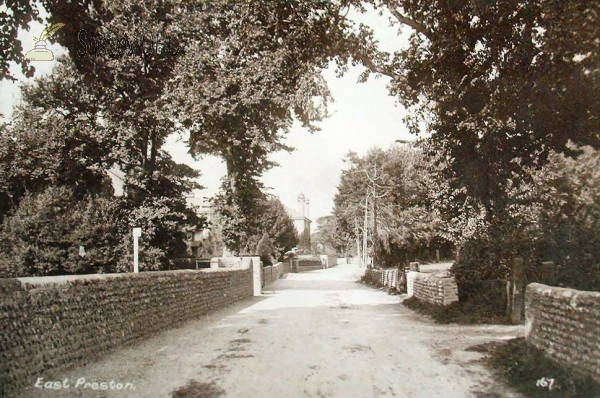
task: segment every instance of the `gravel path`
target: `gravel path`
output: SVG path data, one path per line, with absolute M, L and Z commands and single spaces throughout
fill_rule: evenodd
M 43 381 L 68 379 L 69 387 L 53 390 L 31 387 L 22 397 L 146 397 L 169 398 L 174 391 L 195 381 L 191 388 L 202 392 L 188 397 L 392 397 L 519 397 L 495 382 L 481 364 L 482 353 L 464 349 L 489 341 L 515 337 L 524 334 L 521 326 L 478 326 L 438 325 L 400 305 L 403 296 L 392 296 L 356 282 L 365 270 L 353 265 L 340 265 L 331 269 L 289 275 L 271 285 L 262 297 L 254 298 L 136 345 L 118 351 L 91 365 L 51 377 L 45 377 Z M 108 391 L 94 391 L 91 384 L 74 387 L 81 377 L 86 383 L 107 382 Z M 125 390 L 110 389 L 111 380 L 113 385 L 130 383 Z

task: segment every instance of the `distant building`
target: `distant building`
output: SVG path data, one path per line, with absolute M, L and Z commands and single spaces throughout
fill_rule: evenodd
M 300 242 L 299 247 L 307 249 L 311 248 L 310 235 L 311 228 L 310 211 L 310 203 L 308 197 L 307 199 L 301 191 L 297 198 L 297 205 L 296 210 L 285 207 L 292 220 L 297 231 Z

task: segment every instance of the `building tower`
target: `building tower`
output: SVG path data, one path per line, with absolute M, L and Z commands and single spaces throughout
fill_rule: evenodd
M 304 249 L 310 249 L 311 242 L 310 241 L 311 221 L 309 218 L 309 209 L 310 203 L 308 198 L 301 192 L 300 192 L 297 198 L 297 204 L 296 211 L 292 211 L 288 210 L 298 233 L 299 241 L 299 248 Z

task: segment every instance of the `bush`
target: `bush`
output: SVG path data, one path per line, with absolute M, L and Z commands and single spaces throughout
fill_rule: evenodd
M 593 290 L 600 291 L 600 202 L 600 152 L 585 146 L 577 158 L 567 158 L 562 155 L 552 154 L 549 165 L 533 175 L 532 192 L 535 199 L 534 206 L 519 210 L 523 212 L 527 210 L 533 212 L 534 221 L 528 227 L 528 246 L 522 255 L 530 265 L 527 270 L 528 281 L 540 281 L 539 266 L 543 261 L 553 261 L 556 265 L 556 284 L 580 290 Z
M 130 228 L 123 214 L 120 202 L 114 198 L 96 197 L 87 196 L 80 200 L 76 199 L 72 189 L 64 187 L 51 187 L 36 195 L 29 194 L 24 197 L 15 213 L 5 217 L 0 228 L 0 277 L 20 277 L 123 272 L 132 272 L 133 264 L 133 245 Z M 140 270 L 157 270 L 166 268 L 165 255 L 164 251 L 149 244 L 150 237 L 143 235 L 139 242 L 139 258 Z M 85 256 L 80 256 L 80 246 L 85 248 Z
M 3 277 L 14 277 L 115 272 L 122 254 L 118 230 L 119 208 L 113 201 L 103 198 L 88 198 L 75 202 L 72 189 L 61 187 L 51 187 L 37 195 L 28 195 L 24 197 L 15 213 L 5 218 L 0 230 L 2 265 L 1 273 Z M 79 254 L 80 246 L 85 247 L 85 254 L 82 258 Z
M 495 308 L 489 305 L 490 301 L 477 301 L 473 300 L 469 302 L 456 302 L 446 306 L 439 306 L 434 304 L 421 301 L 413 296 L 403 301 L 402 304 L 410 309 L 433 318 L 437 323 L 444 324 L 454 323 L 463 324 L 510 324 L 510 320 L 503 314 L 498 314 Z
M 274 250 L 273 245 L 267 234 L 264 234 L 257 246 L 256 253 L 260 258 L 264 266 L 270 266 L 274 264 L 273 251 Z
M 454 263 L 450 271 L 455 278 L 458 286 L 459 301 L 480 300 L 490 301 L 499 299 L 506 287 L 506 282 L 510 275 L 510 268 L 505 257 L 511 257 L 505 253 L 498 246 L 503 244 L 503 240 L 498 243 L 493 241 L 494 237 L 481 237 L 474 238 L 466 242 L 461 249 L 458 260 Z M 494 291 L 493 297 L 490 297 L 490 287 Z

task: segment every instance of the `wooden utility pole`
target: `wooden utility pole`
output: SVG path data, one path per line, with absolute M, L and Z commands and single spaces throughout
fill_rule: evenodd
M 371 268 L 375 267 L 376 259 L 376 253 L 378 237 L 377 222 L 377 199 L 383 197 L 387 195 L 387 193 L 381 196 L 377 196 L 377 180 L 381 177 L 377 175 L 377 166 L 375 163 L 374 168 L 374 175 L 372 178 L 367 170 L 362 170 L 366 175 L 370 183 L 370 187 L 367 187 L 367 191 L 365 203 L 365 231 L 364 242 L 363 246 L 366 253 L 367 249 L 367 238 L 366 232 L 367 226 L 368 202 L 369 193 L 373 195 L 373 229 L 372 264 Z
M 372 177 L 367 169 L 357 170 L 365 173 L 369 182 L 366 190 L 365 199 L 365 209 L 363 231 L 363 241 L 362 260 L 366 265 L 368 262 L 368 215 L 369 195 L 373 194 L 373 229 L 372 234 L 373 238 L 372 255 L 372 265 L 368 268 L 373 268 L 376 261 L 376 251 L 378 239 L 377 210 L 378 205 L 377 200 L 378 199 L 386 196 L 389 192 L 384 193 L 383 195 L 377 196 L 377 189 L 378 185 L 377 182 L 381 177 L 381 175 L 378 176 L 377 171 L 377 165 L 374 163 L 374 176 Z M 385 187 L 379 186 L 381 188 L 392 188 L 390 187 Z
M 359 228 L 359 222 L 357 217 L 355 217 L 356 238 L 357 258 L 358 258 L 361 263 L 362 261 L 362 254 L 360 245 Z
M 368 235 L 367 230 L 368 226 L 367 222 L 368 218 L 368 197 L 369 193 L 367 188 L 367 194 L 365 200 L 365 214 L 364 218 L 363 235 L 363 249 L 362 256 L 363 256 L 362 260 L 366 267 L 370 268 L 368 264 L 368 241 L 367 243 Z
M 378 235 L 377 228 L 377 194 L 376 190 L 377 186 L 376 182 L 377 180 L 377 166 L 375 163 L 375 175 L 373 181 L 373 216 L 374 220 L 373 233 L 373 247 L 372 264 L 374 268 L 376 261 L 376 255 Z

